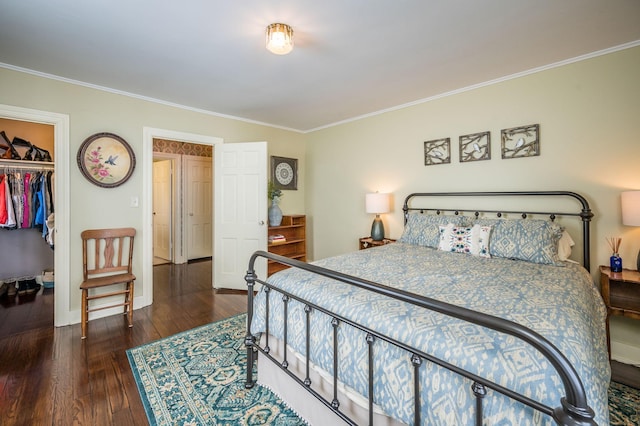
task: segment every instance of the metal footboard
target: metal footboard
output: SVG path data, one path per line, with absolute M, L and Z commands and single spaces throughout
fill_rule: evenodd
M 258 250 L 251 257 L 245 278 L 248 289 L 248 320 L 245 341 L 248 365 L 246 383 L 248 389 L 255 385 L 252 368 L 258 350 L 275 363 L 298 383 L 349 424 L 357 424 L 341 411 L 337 388 L 338 355 L 337 328 L 343 324 L 357 328 L 365 333 L 369 351 L 369 424 L 373 424 L 373 346 L 377 340 L 383 340 L 406 351 L 409 355 L 414 367 L 414 398 L 415 402 L 414 425 L 421 425 L 421 416 L 419 369 L 424 360 L 434 363 L 472 381 L 472 389 L 476 399 L 476 424 L 481 425 L 483 421 L 483 400 L 489 388 L 550 416 L 560 425 L 595 425 L 593 410 L 589 407 L 583 385 L 571 363 L 554 345 L 537 333 L 514 322 L 379 284 L 317 266 Z M 415 305 L 510 335 L 526 342 L 542 354 L 556 370 L 563 384 L 565 396 L 558 401 L 558 407 L 550 407 L 498 384 L 397 341 L 280 289 L 257 277 L 254 266 L 257 258 L 265 258 L 386 296 L 397 300 Z M 334 346 L 333 398 L 328 400 L 314 390 L 309 375 L 310 356 L 309 351 L 309 314 L 314 310 L 325 313 L 332 319 Z M 284 328 L 284 358 L 282 362 L 271 356 L 268 339 L 264 347 L 260 346 L 250 331 L 253 314 L 254 291 L 256 283 L 264 285 L 269 297 L 280 297 L 284 306 L 285 321 Z M 288 369 L 287 352 L 287 305 L 292 299 L 304 304 L 306 315 L 306 377 L 300 379 Z M 267 300 L 267 335 L 269 334 L 269 304 Z

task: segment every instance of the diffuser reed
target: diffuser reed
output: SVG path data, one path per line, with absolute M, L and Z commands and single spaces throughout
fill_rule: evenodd
M 618 237 L 607 237 L 607 241 L 612 251 L 612 253 L 617 254 L 619 253 L 619 248 L 621 244 L 622 239 Z

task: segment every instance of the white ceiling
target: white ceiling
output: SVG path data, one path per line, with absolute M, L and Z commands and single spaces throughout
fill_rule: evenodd
M 601 52 L 640 44 L 640 0 L 224 0 L 1 0 L 0 5 L 0 66 L 27 70 L 219 114 L 301 131 L 306 131 L 495 80 Z M 295 45 L 293 52 L 285 56 L 274 55 L 264 48 L 264 32 L 268 23 L 283 22 L 293 26 Z

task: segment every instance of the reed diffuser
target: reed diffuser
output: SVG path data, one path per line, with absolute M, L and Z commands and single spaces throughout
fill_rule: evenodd
M 622 260 L 619 255 L 619 250 L 621 243 L 622 239 L 618 237 L 607 237 L 607 241 L 613 253 L 610 258 L 610 268 L 611 272 L 622 272 Z

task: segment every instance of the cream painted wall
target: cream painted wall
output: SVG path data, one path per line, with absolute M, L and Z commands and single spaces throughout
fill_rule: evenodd
M 586 195 L 596 216 L 592 228 L 592 271 L 596 280 L 597 265 L 607 263 L 610 253 L 605 236 L 621 236 L 623 240 L 621 254 L 625 266 L 635 269 L 635 257 L 640 247 L 640 229 L 621 226 L 620 191 L 640 188 L 640 139 L 638 131 L 640 112 L 640 48 L 636 47 L 445 97 L 414 106 L 314 132 L 309 135 L 307 146 L 307 181 L 306 204 L 313 237 L 309 249 L 312 260 L 356 250 L 358 237 L 369 235 L 372 217 L 364 212 L 364 195 L 369 191 L 391 192 L 395 195 L 394 212 L 383 216 L 388 237 L 399 238 L 402 232 L 402 203 L 406 195 L 413 192 L 475 190 L 572 190 Z M 500 129 L 540 123 L 541 156 L 531 158 L 502 160 L 500 152 Z M 458 136 L 491 130 L 491 160 L 461 164 L 458 160 Z M 450 137 L 452 144 L 452 164 L 424 167 L 423 141 Z M 614 339 L 632 348 L 632 354 L 615 354 L 621 358 L 630 357 L 640 365 L 640 322 L 615 322 Z
M 210 115 L 155 103 L 6 69 L 0 69 L 0 104 L 9 105 L 69 115 L 70 129 L 69 151 L 70 179 L 70 212 L 69 301 L 70 311 L 78 313 L 79 321 L 80 293 L 77 288 L 82 278 L 80 232 L 87 228 L 131 226 L 141 230 L 143 205 L 138 208 L 129 207 L 130 196 L 141 196 L 143 179 L 139 163 L 129 181 L 117 188 L 105 189 L 93 185 L 84 178 L 76 166 L 76 153 L 84 139 L 97 132 L 112 132 L 126 139 L 137 155 L 137 161 L 141 161 L 143 126 L 218 137 L 227 142 L 256 141 L 267 141 L 269 154 L 298 158 L 301 171 L 305 166 L 305 155 L 304 134 Z M 299 175 L 299 191 L 287 191 L 281 205 L 285 213 L 304 213 L 305 175 Z M 142 274 L 141 244 L 136 244 L 134 270 L 140 283 L 146 278 Z M 143 285 L 137 284 L 136 297 L 141 296 Z

